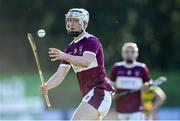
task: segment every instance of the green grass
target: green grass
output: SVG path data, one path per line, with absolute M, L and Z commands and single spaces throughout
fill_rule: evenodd
M 180 107 L 180 93 L 179 95 L 180 91 L 180 86 L 179 88 L 180 82 L 180 78 L 179 76 L 180 72 L 167 72 L 156 71 L 152 72 L 152 77 L 158 77 L 160 75 L 166 76 L 167 78 L 167 82 L 161 86 L 165 93 L 166 93 L 167 97 L 167 99 L 164 105 L 165 106 L 172 107 L 173 105 L 173 107 L 177 106 Z
M 75 75 L 71 70 L 70 72 L 65 79 L 61 85 L 54 89 L 50 90 L 49 95 L 52 104 L 54 108 L 58 107 L 62 108 L 71 107 L 77 107 L 77 106 L 81 100 L 81 96 L 79 90 L 77 79 Z M 180 94 L 179 96 L 180 90 L 179 86 L 180 84 L 179 72 L 173 72 L 151 71 L 152 78 L 154 79 L 158 77 L 159 76 L 166 76 L 168 80 L 166 83 L 161 86 L 162 88 L 165 92 L 167 96 L 167 100 L 165 104 L 163 105 L 166 106 L 171 107 L 180 106 L 179 99 L 180 101 Z M 0 80 L 4 79 L 5 78 L 11 78 L 12 76 L 16 76 L 21 78 L 24 80 L 26 88 L 26 96 L 40 96 L 39 89 L 40 81 L 37 73 L 27 73 L 19 74 L 21 73 L 17 74 L 13 74 L 11 75 L 3 74 L 1 75 Z M 45 74 L 45 79 L 47 80 L 51 75 L 52 74 Z

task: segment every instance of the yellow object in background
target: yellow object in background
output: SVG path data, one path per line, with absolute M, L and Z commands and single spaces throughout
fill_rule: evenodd
M 142 95 L 144 110 L 145 112 L 150 111 L 154 110 L 153 109 L 153 101 L 155 97 L 155 95 L 153 91 L 151 90 L 147 91 L 146 91 L 142 93 Z

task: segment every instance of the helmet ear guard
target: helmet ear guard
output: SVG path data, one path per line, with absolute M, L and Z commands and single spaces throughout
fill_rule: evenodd
M 88 27 L 88 23 L 87 22 L 83 22 L 84 31 L 85 29 L 86 31 L 87 25 Z

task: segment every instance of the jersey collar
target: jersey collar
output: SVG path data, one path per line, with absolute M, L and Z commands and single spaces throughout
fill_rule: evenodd
M 84 38 L 86 37 L 87 38 L 92 37 L 90 36 L 94 36 L 90 34 L 85 31 L 83 35 L 84 36 L 82 36 L 77 40 L 73 40 L 74 43 L 78 43 L 80 41 Z
M 135 60 L 132 64 L 128 64 L 124 61 L 123 60 L 123 65 L 127 68 L 132 68 L 136 66 L 137 64 L 137 62 Z

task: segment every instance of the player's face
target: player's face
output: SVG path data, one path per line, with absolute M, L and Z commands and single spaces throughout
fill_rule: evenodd
M 70 31 L 75 32 L 79 31 L 77 32 L 82 31 L 81 24 L 79 23 L 79 19 L 75 18 L 67 18 L 67 23 L 69 30 Z
M 130 63 L 136 60 L 138 55 L 138 52 L 134 50 L 136 49 L 132 47 L 128 47 L 123 50 L 122 51 L 122 56 L 125 61 Z

